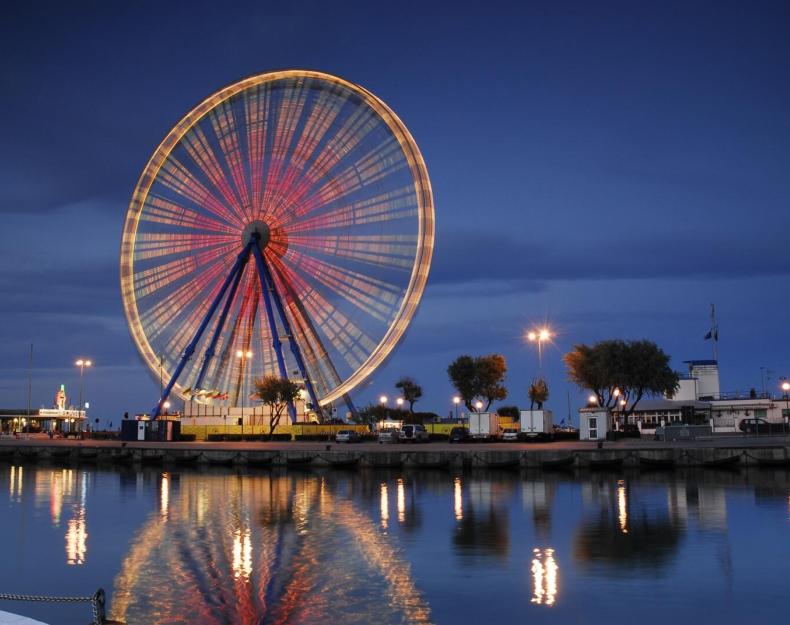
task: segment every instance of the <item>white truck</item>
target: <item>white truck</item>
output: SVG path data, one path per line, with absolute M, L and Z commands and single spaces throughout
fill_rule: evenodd
M 497 438 L 500 436 L 499 417 L 497 413 L 481 412 L 469 412 L 469 432 L 472 438 L 481 439 Z
M 535 438 L 539 437 L 543 438 L 551 436 L 553 429 L 553 413 L 549 410 L 520 410 L 520 433 L 522 437 Z

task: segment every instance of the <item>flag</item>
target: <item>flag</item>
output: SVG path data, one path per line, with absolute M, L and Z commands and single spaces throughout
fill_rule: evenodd
M 706 333 L 704 337 L 704 340 L 710 340 L 712 337 L 712 331 L 710 331 Z

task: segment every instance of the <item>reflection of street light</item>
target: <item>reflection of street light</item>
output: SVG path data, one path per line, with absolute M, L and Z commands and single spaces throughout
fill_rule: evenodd
M 80 380 L 79 399 L 78 414 L 81 418 L 83 408 L 82 404 L 83 392 L 83 379 L 84 369 L 92 366 L 92 361 L 83 359 L 79 359 L 74 364 L 80 368 Z
M 550 340 L 553 336 L 551 332 L 547 327 L 537 329 L 537 331 L 531 331 L 527 333 L 527 337 L 528 341 L 537 343 L 538 347 L 539 363 L 539 368 L 542 373 L 542 347 L 543 343 Z
M 461 401 L 461 397 L 456 396 L 454 397 L 453 398 L 453 402 L 455 406 L 455 416 L 456 422 L 458 419 L 458 408 Z
M 245 364 L 248 359 L 252 357 L 252 352 L 248 350 L 247 351 L 237 350 L 237 357 L 241 362 L 242 390 L 241 419 L 241 434 L 243 438 L 244 412 L 245 398 L 247 385 L 247 379 L 245 373 Z

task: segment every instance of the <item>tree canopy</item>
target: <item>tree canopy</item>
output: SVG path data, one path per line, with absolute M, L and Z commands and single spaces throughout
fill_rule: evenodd
M 406 377 L 402 377 L 396 382 L 395 387 L 400 390 L 403 398 L 409 405 L 409 412 L 413 414 L 414 412 L 413 405 L 423 396 L 423 391 L 420 385 L 415 382 L 412 378 Z
M 268 375 L 255 380 L 255 396 L 266 405 L 270 408 L 271 414 L 269 435 L 271 436 L 274 432 L 286 407 L 297 399 L 301 390 L 299 385 L 287 379 L 272 375 Z
M 549 398 L 549 391 L 547 383 L 541 376 L 532 380 L 528 390 L 528 396 L 530 400 L 530 409 L 532 410 L 537 403 L 537 410 L 542 410 L 543 404 Z
M 451 382 L 459 394 L 463 402 L 470 411 L 474 410 L 473 403 L 477 400 L 484 401 L 486 411 L 490 408 L 491 402 L 504 400 L 507 396 L 507 390 L 503 383 L 508 369 L 504 357 L 499 354 L 491 354 L 484 356 L 472 357 L 468 355 L 460 356 L 448 366 L 448 374 Z
M 678 375 L 669 365 L 670 357 L 653 342 L 646 340 L 631 341 L 615 340 L 605 340 L 590 346 L 582 344 L 575 345 L 573 350 L 564 356 L 569 379 L 583 389 L 589 389 L 595 394 L 598 406 L 614 409 L 620 401 L 626 402 L 622 414 L 625 418 L 632 413 L 641 399 L 647 396 L 674 395 L 679 385 Z

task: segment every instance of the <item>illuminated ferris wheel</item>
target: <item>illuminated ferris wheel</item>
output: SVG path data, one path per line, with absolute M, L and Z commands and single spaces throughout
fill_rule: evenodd
M 404 333 L 419 303 L 428 275 L 434 240 L 433 202 L 427 171 L 417 146 L 402 121 L 380 100 L 365 89 L 334 76 L 313 71 L 289 70 L 256 75 L 221 89 L 194 108 L 174 127 L 154 153 L 138 181 L 125 220 L 121 250 L 121 286 L 125 311 L 134 343 L 156 379 L 168 381 L 153 414 L 173 392 L 186 399 L 221 401 L 238 406 L 244 388 L 251 388 L 253 379 L 269 374 L 300 380 L 316 408 L 344 397 L 382 363 Z

